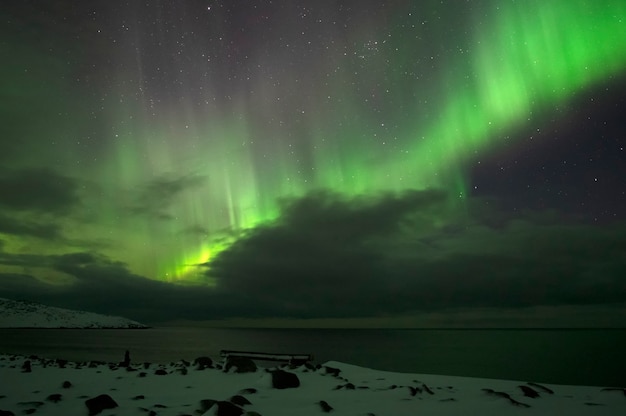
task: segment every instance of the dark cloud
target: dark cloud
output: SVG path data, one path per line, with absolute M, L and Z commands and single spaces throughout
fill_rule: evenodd
M 167 211 L 180 195 L 189 190 L 202 186 L 205 182 L 205 178 L 201 176 L 191 175 L 176 177 L 160 177 L 144 185 L 140 190 L 134 203 L 131 208 L 132 213 L 140 215 L 146 215 L 157 219 L 168 220 L 172 218 Z
M 0 234 L 7 234 L 17 236 L 26 236 L 49 240 L 56 240 L 61 238 L 61 229 L 57 224 L 49 223 L 39 223 L 28 220 L 20 219 L 4 215 L 0 212 Z
M 518 307 L 537 305 L 613 303 L 626 301 L 626 226 L 621 224 L 606 228 L 546 221 L 543 215 L 528 215 L 529 220 L 501 220 L 496 227 L 461 209 L 457 215 L 445 214 L 446 220 L 438 220 L 438 213 L 449 211 L 454 201 L 446 201 L 438 192 L 412 192 L 399 197 L 388 196 L 373 200 L 343 200 L 328 194 L 313 195 L 288 205 L 277 224 L 256 229 L 242 238 L 211 263 L 210 273 L 218 279 L 220 290 L 248 293 L 267 305 L 281 305 L 285 315 L 304 317 L 327 316 L 365 316 L 460 307 Z
M 76 192 L 77 187 L 74 180 L 66 176 L 59 174 L 52 170 L 43 168 L 39 169 L 0 170 L 0 208 L 16 211 L 27 211 L 39 213 L 65 214 L 79 202 Z
M 19 267 L 38 266 L 73 277 L 74 284 L 51 286 L 25 274 L 7 274 L 0 276 L 0 296 L 26 298 L 54 305 L 122 315 L 151 322 L 173 319 L 216 319 L 237 317 L 332 318 L 383 317 L 461 310 L 508 310 L 538 307 L 565 308 L 626 304 L 626 225 L 619 223 L 609 227 L 599 227 L 572 222 L 566 219 L 552 220 L 553 214 L 528 213 L 523 219 L 499 219 L 493 224 L 474 212 L 484 201 L 457 202 L 436 190 L 349 200 L 330 193 L 318 193 L 284 203 L 282 215 L 275 223 L 249 231 L 216 257 L 206 269 L 216 286 L 181 285 L 151 280 L 130 272 L 125 264 L 93 252 L 81 252 L 58 256 L 14 255 L 1 252 L 0 263 Z

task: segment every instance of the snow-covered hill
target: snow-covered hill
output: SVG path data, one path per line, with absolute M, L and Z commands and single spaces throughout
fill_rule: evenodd
M 135 321 L 120 317 L 99 314 L 81 311 L 77 311 L 53 307 L 35 303 L 20 301 L 15 301 L 3 298 L 0 298 L 0 328 L 145 328 L 146 326 Z

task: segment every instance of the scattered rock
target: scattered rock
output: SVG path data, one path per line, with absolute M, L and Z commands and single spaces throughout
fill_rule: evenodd
M 213 413 L 217 416 L 239 416 L 243 414 L 243 409 L 232 403 L 228 401 L 217 401 L 208 409 L 214 408 L 212 407 L 217 406 L 217 411 Z
M 333 407 L 329 405 L 326 401 L 322 400 L 318 402 L 318 403 L 321 409 L 324 413 L 328 413 L 332 411 L 333 409 Z
M 422 386 L 425 392 L 426 391 L 428 394 L 433 395 L 434 395 L 434 392 L 424 383 L 422 383 Z
M 408 386 L 408 388 L 410 391 L 410 395 L 412 396 L 416 396 L 417 393 L 422 393 L 423 390 L 419 387 L 416 387 Z
M 281 370 L 271 371 L 272 379 L 272 384 L 273 388 L 279 389 L 296 388 L 300 386 L 300 381 L 296 374 L 288 372 Z
M 56 362 L 58 367 L 61 368 L 65 368 L 68 362 L 67 360 L 63 359 L 57 359 Z
M 237 357 L 229 356 L 226 361 L 223 371 L 227 372 L 234 368 L 236 373 L 248 373 L 257 371 L 257 367 L 253 360 L 243 357 Z
M 164 369 L 158 369 L 153 373 L 156 375 L 166 375 L 168 374 L 166 370 Z
M 550 394 L 554 394 L 554 391 L 547 387 L 533 382 L 529 382 L 528 385 L 535 387 L 541 390 L 546 393 Z
M 72 387 L 72 383 L 69 381 L 64 381 L 62 384 L 62 388 L 67 389 L 71 388 Z
M 197 357 L 194 361 L 194 365 L 196 365 L 196 370 L 203 370 L 207 368 L 213 368 L 213 362 L 211 358 L 206 356 L 200 356 L 202 357 Z
M 329 374 L 335 377 L 338 377 L 341 371 L 340 369 L 335 368 L 327 366 L 322 367 L 325 369 L 325 374 Z
M 251 403 L 248 399 L 240 395 L 233 395 L 229 400 L 230 402 L 239 406 L 241 406 L 250 405 Z
M 530 405 L 520 402 L 514 399 L 507 393 L 503 392 L 495 391 L 492 389 L 486 388 L 488 389 L 481 389 L 484 391 L 488 394 L 490 395 L 494 395 L 498 397 L 506 398 L 512 404 L 516 406 L 525 407 L 529 409 Z
M 216 403 L 217 403 L 217 400 L 209 399 L 204 399 L 200 401 L 200 407 L 196 413 L 203 414 L 208 410 Z
M 140 372 L 138 375 L 138 377 L 143 378 L 147 376 L 147 373 L 145 372 Z
M 604 388 L 600 391 L 617 391 L 622 392 L 626 397 L 626 388 Z
M 104 410 L 118 407 L 118 405 L 112 397 L 106 394 L 101 394 L 101 395 L 91 398 L 85 401 L 85 405 L 86 405 L 89 411 L 89 416 L 93 416 L 99 414 Z
M 524 385 L 519 385 L 521 386 L 518 386 L 522 391 L 525 397 L 533 398 L 537 398 L 540 397 L 539 393 L 533 389 L 529 387 Z
M 49 401 L 53 403 L 57 403 L 61 401 L 62 399 L 62 395 L 57 393 L 58 394 L 52 394 L 47 397 L 46 400 Z

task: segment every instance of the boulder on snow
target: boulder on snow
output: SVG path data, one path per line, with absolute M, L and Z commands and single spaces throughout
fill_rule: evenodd
M 101 394 L 101 395 L 91 398 L 85 401 L 85 405 L 86 405 L 89 411 L 89 416 L 93 416 L 99 414 L 104 410 L 118 407 L 118 405 L 112 397 L 106 394 Z
M 272 387 L 278 389 L 296 388 L 300 386 L 300 381 L 296 374 L 288 372 L 281 370 L 276 370 L 271 372 L 272 378 Z
M 227 372 L 234 368 L 236 373 L 248 373 L 257 371 L 257 367 L 253 360 L 243 357 L 239 357 L 229 356 L 224 367 L 224 371 Z

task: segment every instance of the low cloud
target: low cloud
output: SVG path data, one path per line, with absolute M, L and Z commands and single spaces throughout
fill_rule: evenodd
M 122 315 L 151 322 L 175 319 L 203 320 L 233 318 L 368 318 L 442 313 L 453 310 L 528 310 L 532 308 L 584 308 L 626 304 L 626 225 L 619 223 L 607 228 L 570 222 L 548 214 L 531 213 L 513 220 L 501 214 L 495 224 L 477 201 L 455 202 L 439 191 L 418 191 L 372 198 L 347 199 L 331 193 L 317 193 L 284 203 L 280 217 L 274 222 L 249 231 L 216 257 L 206 269 L 207 281 L 216 282 L 216 286 L 180 285 L 147 279 L 131 272 L 126 265 L 95 252 L 80 252 L 59 256 L 30 256 L 0 253 L 0 264 L 26 268 L 33 265 L 73 277 L 74 284 L 52 287 L 26 272 L 0 274 L 0 296 L 25 298 L 55 305 Z

